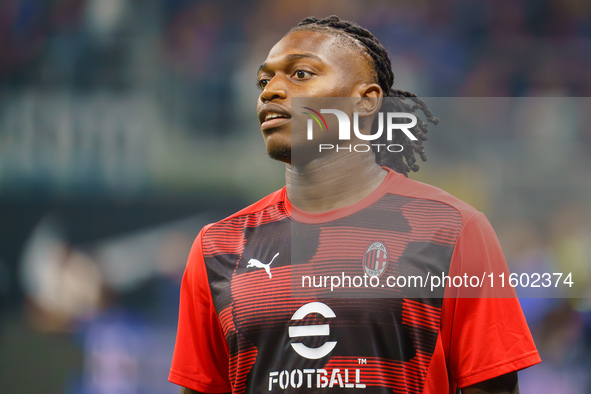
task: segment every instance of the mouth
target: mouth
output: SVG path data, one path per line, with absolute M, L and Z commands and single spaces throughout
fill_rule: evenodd
M 281 107 L 277 106 L 273 106 L 273 108 L 266 108 L 262 110 L 259 114 L 259 118 L 261 126 L 261 130 L 265 131 L 282 126 L 288 123 L 291 119 L 291 115 L 288 111 Z
M 291 118 L 284 115 L 276 114 L 269 114 L 264 120 L 261 124 L 261 129 L 264 130 L 278 127 L 285 124 L 290 121 Z

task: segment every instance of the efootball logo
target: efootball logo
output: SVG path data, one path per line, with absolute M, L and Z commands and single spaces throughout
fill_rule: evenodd
M 363 265 L 365 273 L 370 276 L 374 276 L 378 277 L 382 275 L 386 269 L 388 264 L 388 257 L 386 248 L 383 243 L 379 242 L 373 242 L 367 249 L 364 255 L 363 260 Z
M 291 346 L 299 355 L 308 359 L 319 359 L 326 356 L 333 350 L 338 341 L 328 341 L 319 347 L 309 347 L 305 344 L 301 342 L 292 342 Z M 333 310 L 327 305 L 321 302 L 310 302 L 299 308 L 293 315 L 291 320 L 296 321 L 303 320 L 307 315 L 314 314 L 318 314 L 325 318 L 335 318 L 336 316 Z M 321 324 L 319 325 L 297 325 L 288 327 L 288 333 L 290 338 L 325 336 L 330 335 L 330 329 L 328 324 Z

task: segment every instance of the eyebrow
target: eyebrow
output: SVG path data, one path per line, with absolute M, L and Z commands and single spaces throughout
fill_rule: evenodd
M 289 62 L 293 62 L 300 59 L 305 58 L 311 58 L 318 61 L 322 61 L 322 59 L 318 56 L 314 54 L 310 53 L 303 53 L 299 54 L 294 54 L 286 55 L 284 59 L 285 61 Z M 257 72 L 257 76 L 262 70 L 265 70 L 269 68 L 269 67 L 268 63 L 262 63 L 259 68 Z

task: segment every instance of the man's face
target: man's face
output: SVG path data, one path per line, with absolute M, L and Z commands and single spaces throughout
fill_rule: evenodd
M 303 130 L 292 138 L 291 127 L 291 97 L 350 97 L 356 95 L 358 85 L 369 80 L 371 72 L 366 58 L 359 53 L 359 49 L 345 43 L 348 38 L 320 32 L 296 31 L 286 36 L 273 47 L 259 70 L 257 78 L 261 91 L 257 104 L 257 109 L 261 129 L 268 153 L 273 158 L 290 164 L 292 144 L 300 145 L 306 143 Z

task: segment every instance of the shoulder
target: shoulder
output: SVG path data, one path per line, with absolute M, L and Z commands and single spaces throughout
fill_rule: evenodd
M 220 230 L 226 228 L 234 228 L 238 226 L 241 228 L 248 225 L 247 220 L 255 218 L 259 218 L 263 215 L 267 215 L 268 219 L 273 219 L 277 220 L 287 216 L 284 203 L 285 199 L 285 186 L 252 204 L 225 218 L 217 222 L 209 224 L 202 229 L 200 234 L 203 238 L 211 230 Z M 250 223 L 253 227 L 257 225 L 257 221 Z
M 445 191 L 437 187 L 418 181 L 410 179 L 401 174 L 396 174 L 395 180 L 389 186 L 388 193 L 445 205 L 458 213 L 461 217 L 463 223 L 467 222 L 473 217 L 478 214 L 482 215 L 476 208 Z

